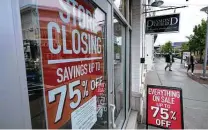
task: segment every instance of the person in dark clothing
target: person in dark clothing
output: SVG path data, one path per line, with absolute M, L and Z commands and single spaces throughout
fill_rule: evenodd
M 187 74 L 188 72 L 191 68 L 192 74 L 193 75 L 195 63 L 196 63 L 195 56 L 193 54 L 189 57 L 188 58 L 187 63 L 188 61 L 188 65 Z
M 173 64 L 174 60 L 172 53 L 171 52 L 165 56 L 165 59 L 167 64 L 165 68 L 165 72 L 168 67 L 170 72 L 171 70 L 172 72 L 171 66 L 172 68 L 172 62 Z

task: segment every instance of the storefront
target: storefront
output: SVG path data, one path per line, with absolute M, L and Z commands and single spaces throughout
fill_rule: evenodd
M 48 128 L 87 129 L 91 129 L 125 128 L 131 109 L 130 103 L 131 77 L 131 45 L 132 21 L 131 0 L 3 0 L 0 3 L 5 6 L 0 9 L 1 15 L 5 18 L 1 22 L 1 27 L 7 37 L 2 38 L 3 46 L 0 58 L 1 60 L 5 59 L 1 71 L 4 75 L 1 80 L 1 85 L 10 87 L 2 87 L 3 97 L 5 101 L 3 104 L 1 116 L 5 118 L 0 124 L 4 124 L 3 128 Z M 11 114 L 4 114 L 9 110 Z

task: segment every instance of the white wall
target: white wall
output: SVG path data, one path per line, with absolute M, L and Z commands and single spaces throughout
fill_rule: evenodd
M 148 71 L 152 70 L 153 64 L 153 60 L 154 54 L 153 49 L 154 51 L 154 35 L 145 35 L 145 41 L 146 49 L 145 47 L 146 51 L 144 52 L 146 52 L 145 56 L 146 54 L 146 60 L 145 64 L 147 64 L 147 71 Z
M 131 63 L 132 71 L 132 94 L 131 105 L 133 110 L 135 110 L 139 111 L 141 119 L 142 121 L 144 118 L 144 114 L 143 116 L 144 111 L 145 91 L 145 81 L 146 72 L 152 68 L 153 64 L 153 35 L 145 35 L 145 14 L 142 13 L 145 11 L 144 8 L 143 3 L 148 4 L 146 0 L 133 0 L 132 3 L 132 46 L 131 50 L 132 52 L 132 65 Z M 144 57 L 146 61 L 144 65 L 140 63 L 140 58 Z M 147 70 L 145 70 L 145 64 L 147 64 Z
M 141 1 L 139 0 L 133 0 L 132 3 L 132 29 L 133 27 L 132 34 L 132 46 L 131 44 L 132 62 L 131 66 L 132 68 L 132 92 L 134 92 L 139 93 L 139 89 L 141 82 L 141 66 L 140 61 L 141 53 L 142 47 L 141 49 L 142 37 L 142 22 L 141 22 L 143 18 L 141 17 L 142 15 Z
M 145 64 L 147 64 L 147 71 L 151 70 L 153 65 L 153 56 L 154 56 L 153 52 L 154 36 L 152 35 L 145 35 L 145 14 L 143 14 L 144 10 L 144 6 L 142 6 L 142 3 L 147 2 L 146 0 L 133 0 L 132 15 L 132 29 L 133 27 L 132 34 L 132 77 L 132 92 L 134 92 L 143 93 L 140 91 L 143 91 L 141 87 L 143 85 L 142 82 L 144 79 L 145 78 L 143 74 L 146 73 L 146 70 L 144 70 L 144 64 L 140 64 L 140 58 L 145 58 Z

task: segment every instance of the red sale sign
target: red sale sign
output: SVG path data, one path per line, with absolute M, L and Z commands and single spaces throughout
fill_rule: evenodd
M 52 129 L 66 128 L 79 129 L 91 129 L 97 121 L 97 106 L 102 106 L 102 110 L 106 107 L 99 102 L 100 95 L 94 95 L 98 90 L 100 84 L 104 86 L 105 72 L 104 74 L 105 66 L 104 62 L 105 34 L 105 13 L 98 8 L 89 0 L 38 0 L 38 19 L 40 35 L 40 45 L 42 68 L 44 87 L 44 97 L 47 128 Z M 102 93 L 106 93 L 104 87 Z M 104 96 L 103 100 L 105 100 Z
M 183 119 L 183 110 L 182 93 L 182 89 L 178 88 L 169 87 L 157 86 L 148 85 L 147 88 L 147 113 L 146 111 L 147 117 L 147 128 L 148 126 L 149 125 L 154 126 L 162 128 L 175 129 L 182 129 L 184 128 Z
M 103 94 L 105 91 L 105 85 L 106 84 L 102 83 L 97 85 L 98 87 L 97 86 L 97 91 L 95 91 L 95 95 L 99 96 Z

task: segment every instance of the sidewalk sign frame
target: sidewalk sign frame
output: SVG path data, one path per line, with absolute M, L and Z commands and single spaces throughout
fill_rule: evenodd
M 147 85 L 146 98 L 146 129 L 148 129 L 148 89 L 151 88 L 158 88 L 163 89 L 178 90 L 180 93 L 180 100 L 181 106 L 180 104 L 181 118 L 181 124 L 182 122 L 181 126 L 183 130 L 184 128 L 184 123 L 183 108 L 183 98 L 182 89 L 180 88 L 175 87 L 171 87 L 156 85 Z M 169 129 L 167 128 L 155 125 L 149 124 L 149 126 L 151 126 L 163 129 Z

